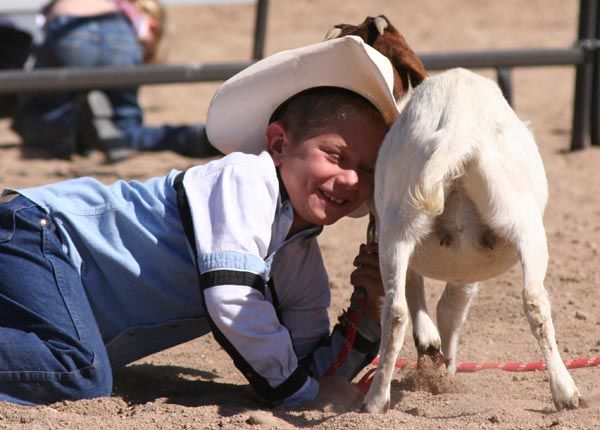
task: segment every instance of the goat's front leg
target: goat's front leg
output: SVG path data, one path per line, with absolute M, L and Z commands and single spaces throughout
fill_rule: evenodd
M 455 376 L 457 363 L 456 359 L 458 347 L 460 331 L 466 319 L 471 302 L 479 290 L 479 283 L 465 284 L 454 284 L 448 283 L 445 288 L 443 293 L 438 302 L 436 312 L 439 331 L 441 336 L 442 350 L 447 360 L 446 364 L 448 373 Z
M 548 255 L 545 232 L 541 220 L 537 222 L 531 221 L 520 240 L 519 248 L 523 271 L 523 296 L 524 308 L 530 327 L 542 350 L 548 368 L 550 387 L 554 403 L 557 410 L 578 408 L 583 401 L 576 386 L 560 356 L 555 337 L 555 331 L 551 317 L 551 311 L 548 296 L 543 284 L 547 269 Z
M 407 302 L 413 326 L 413 338 L 420 358 L 426 355 L 430 357 L 437 365 L 441 366 L 444 362 L 444 358 L 441 352 L 441 342 L 440 335 L 428 312 L 425 294 L 425 289 L 423 277 L 410 269 L 407 273 L 406 290 L 406 294 Z
M 363 410 L 372 413 L 378 413 L 387 412 L 390 404 L 390 388 L 397 357 L 403 343 L 408 320 L 408 308 L 405 293 L 406 274 L 410 257 L 414 248 L 414 243 L 403 242 L 393 243 L 386 243 L 385 238 L 380 237 L 380 265 L 385 291 L 385 297 L 381 314 L 382 337 L 380 351 L 380 360 L 371 386 L 363 402 Z

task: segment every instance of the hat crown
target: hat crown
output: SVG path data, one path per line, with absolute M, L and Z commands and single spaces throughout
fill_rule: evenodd
M 258 154 L 265 148 L 265 132 L 272 114 L 278 106 L 291 97 L 307 89 L 326 86 L 339 87 L 353 91 L 369 100 L 381 113 L 388 125 L 399 115 L 393 95 L 393 68 L 388 59 L 357 36 L 346 36 L 295 49 L 278 52 L 257 62 L 243 70 L 222 84 L 213 97 L 209 107 L 206 123 L 208 137 L 212 145 L 223 153 L 239 151 Z

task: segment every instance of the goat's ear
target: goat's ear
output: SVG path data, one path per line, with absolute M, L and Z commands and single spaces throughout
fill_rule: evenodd
M 385 31 L 389 26 L 389 22 L 385 16 L 383 15 L 379 15 L 373 19 L 374 26 L 375 26 L 380 36 L 383 36 Z
M 342 34 L 342 29 L 338 27 L 332 27 L 326 34 L 323 40 L 325 41 L 337 38 Z
M 416 87 L 418 85 L 426 78 L 427 74 L 425 67 L 413 51 L 407 47 L 395 50 L 392 62 L 400 75 L 404 85 L 407 89 L 409 80 L 412 87 Z M 405 73 L 401 72 L 405 71 Z

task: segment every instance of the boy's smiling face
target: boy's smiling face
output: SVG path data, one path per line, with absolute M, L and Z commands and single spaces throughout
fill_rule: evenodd
M 281 123 L 277 122 L 271 123 L 266 131 L 270 151 L 290 198 L 295 214 L 291 234 L 313 225 L 329 225 L 358 208 L 372 193 L 374 177 L 373 173 L 379 147 L 388 129 L 383 123 L 377 123 L 361 114 L 355 109 L 349 109 L 344 119 L 335 119 L 326 127 L 314 132 L 303 141 L 296 143 L 292 143 Z

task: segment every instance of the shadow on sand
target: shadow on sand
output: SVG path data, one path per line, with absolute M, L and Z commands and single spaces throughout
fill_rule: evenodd
M 143 364 L 131 365 L 114 371 L 113 395 L 121 397 L 131 405 L 148 403 L 160 400 L 166 403 L 176 404 L 184 406 L 196 406 L 215 405 L 231 403 L 248 407 L 252 407 L 251 401 L 243 396 L 243 386 L 227 383 L 217 382 L 218 375 L 210 372 L 179 366 Z

